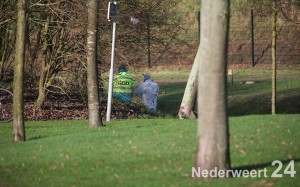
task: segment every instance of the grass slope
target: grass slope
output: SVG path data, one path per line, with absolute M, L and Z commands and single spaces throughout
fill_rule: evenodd
M 228 111 L 230 116 L 237 116 L 259 114 L 271 114 L 271 101 L 272 91 L 271 84 L 272 86 L 271 80 L 261 80 L 256 82 L 253 84 L 247 84 L 243 81 L 238 81 L 233 84 L 228 86 Z M 300 79 L 289 79 L 287 80 L 283 79 L 277 81 L 277 113 L 282 114 L 296 114 L 300 113 Z M 186 84 L 187 83 L 160 83 L 160 90 L 164 93 L 159 95 L 158 102 L 158 111 L 161 116 L 166 117 L 172 118 L 176 117 L 180 106 Z
M 299 153 L 300 147 L 300 115 L 262 115 L 254 116 L 236 117 L 230 117 L 230 133 L 232 166 L 236 169 L 267 169 L 268 178 L 234 178 L 218 180 L 200 181 L 191 179 L 191 169 L 193 165 L 196 151 L 196 143 L 197 121 L 193 120 L 159 119 L 143 119 L 114 121 L 102 128 L 87 128 L 87 121 L 66 121 L 26 122 L 27 141 L 23 143 L 13 144 L 11 135 L 12 129 L 11 124 L 0 124 L 0 186 L 223 186 L 300 186 L 300 157 Z M 277 160 L 284 161 L 284 169 L 292 158 L 295 162 L 295 169 L 297 173 L 295 178 L 285 175 L 281 178 L 270 178 L 272 171 L 278 167 L 271 166 L 272 161 Z

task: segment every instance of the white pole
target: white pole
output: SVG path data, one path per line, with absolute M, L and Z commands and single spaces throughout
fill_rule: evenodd
M 112 47 L 111 60 L 111 64 L 109 78 L 109 84 L 108 95 L 107 112 L 106 121 L 110 121 L 111 119 L 111 113 L 112 97 L 113 80 L 114 70 L 114 56 L 115 44 L 115 40 L 116 24 L 116 18 L 114 18 L 113 25 L 112 43 Z M 116 5 L 116 2 L 115 3 Z

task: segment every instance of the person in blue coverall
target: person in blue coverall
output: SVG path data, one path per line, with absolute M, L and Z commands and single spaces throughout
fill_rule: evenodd
M 156 112 L 157 108 L 157 100 L 159 92 L 159 87 L 157 83 L 153 81 L 152 76 L 151 78 L 150 74 L 144 74 L 144 80 L 138 87 L 135 91 L 135 94 L 140 97 L 143 103 L 149 112 Z

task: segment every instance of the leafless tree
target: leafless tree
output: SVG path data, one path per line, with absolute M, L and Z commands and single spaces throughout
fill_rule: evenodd
M 97 60 L 97 22 L 98 0 L 89 0 L 87 4 L 88 12 L 88 17 L 87 40 L 87 81 L 88 99 L 89 121 L 89 126 L 91 127 L 95 127 L 102 126 L 102 120 L 100 110 L 99 90 L 97 64 L 96 65 Z
M 25 59 L 25 42 L 26 26 L 27 24 L 26 19 L 27 5 L 27 1 L 25 0 L 18 0 L 18 6 L 17 4 L 18 10 L 17 22 L 16 45 L 16 51 L 14 68 L 14 72 L 13 99 L 13 140 L 14 142 L 25 141 L 25 134 L 24 115 L 23 92 L 23 79 Z
M 11 73 L 11 65 L 13 61 L 13 58 L 12 58 L 15 46 L 16 30 L 16 23 L 15 21 L 16 17 L 16 13 L 15 8 L 17 5 L 16 1 L 5 0 L 1 0 L 3 1 L 0 1 L 0 10 L 1 8 L 0 17 L 0 80 L 4 80 L 9 77 L 5 76 Z

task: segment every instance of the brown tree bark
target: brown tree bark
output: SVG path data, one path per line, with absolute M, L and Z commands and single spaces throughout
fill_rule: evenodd
M 25 141 L 25 134 L 24 115 L 23 92 L 23 84 L 25 57 L 25 47 L 26 21 L 26 17 L 27 1 L 25 0 L 18 0 L 18 12 L 17 23 L 16 46 L 16 52 L 14 70 L 13 96 L 13 141 L 16 142 Z
M 229 0 L 202 0 L 201 9 L 201 29 L 200 52 L 200 61 L 198 79 L 198 142 L 196 162 L 196 167 L 206 171 L 217 170 L 217 171 L 230 169 L 229 140 L 229 134 L 227 110 L 227 90 L 226 71 L 227 51 L 229 16 Z M 209 175 L 207 176 L 196 176 L 202 178 L 209 178 L 213 177 Z
M 49 47 L 48 39 L 50 34 L 48 34 L 49 32 L 49 27 L 51 16 L 47 16 L 47 18 L 45 21 L 45 23 L 43 33 L 44 38 L 43 41 L 42 51 L 39 58 L 40 59 L 42 64 L 41 69 L 39 81 L 38 92 L 38 96 L 37 100 L 35 104 L 35 108 L 38 110 L 41 110 L 44 103 L 46 99 L 46 88 L 47 76 L 49 69 L 48 62 L 47 64 L 48 52 L 48 45 Z
M 39 21 L 41 20 L 40 25 L 36 25 L 37 31 L 33 31 L 37 33 L 32 42 L 33 48 L 30 54 L 31 60 L 36 60 L 36 62 L 31 62 L 30 64 L 31 68 L 36 64 L 38 68 L 33 70 L 38 71 L 39 76 L 38 95 L 37 100 L 35 104 L 35 109 L 41 110 L 47 98 L 49 91 L 56 92 L 64 92 L 66 88 L 62 87 L 55 80 L 60 80 L 64 79 L 57 75 L 63 71 L 63 67 L 66 67 L 68 63 L 72 62 L 70 59 L 74 56 L 73 53 L 72 48 L 77 41 L 75 42 L 70 37 L 72 29 L 67 29 L 70 18 L 68 15 L 68 8 L 71 8 L 71 4 L 65 4 L 61 2 L 49 4 L 46 0 L 44 3 L 39 5 L 41 10 L 37 10 L 35 19 Z M 34 52 L 38 49 L 39 53 Z
M 10 77 L 7 77 L 7 73 L 9 73 L 10 68 L 14 59 L 11 56 L 13 55 L 15 47 L 16 29 L 15 16 L 13 16 L 17 14 L 17 11 L 15 11 L 15 7 L 17 6 L 17 2 L 15 1 L 2 1 L 4 0 L 0 1 L 0 10 L 1 8 L 0 17 L 0 81 Z
M 102 126 L 102 121 L 100 109 L 99 88 L 97 66 L 96 62 L 97 58 L 97 21 L 98 1 L 96 0 L 89 0 L 87 4 L 88 8 L 88 17 L 87 40 L 87 82 L 88 100 L 89 126 L 92 127 L 97 127 Z

